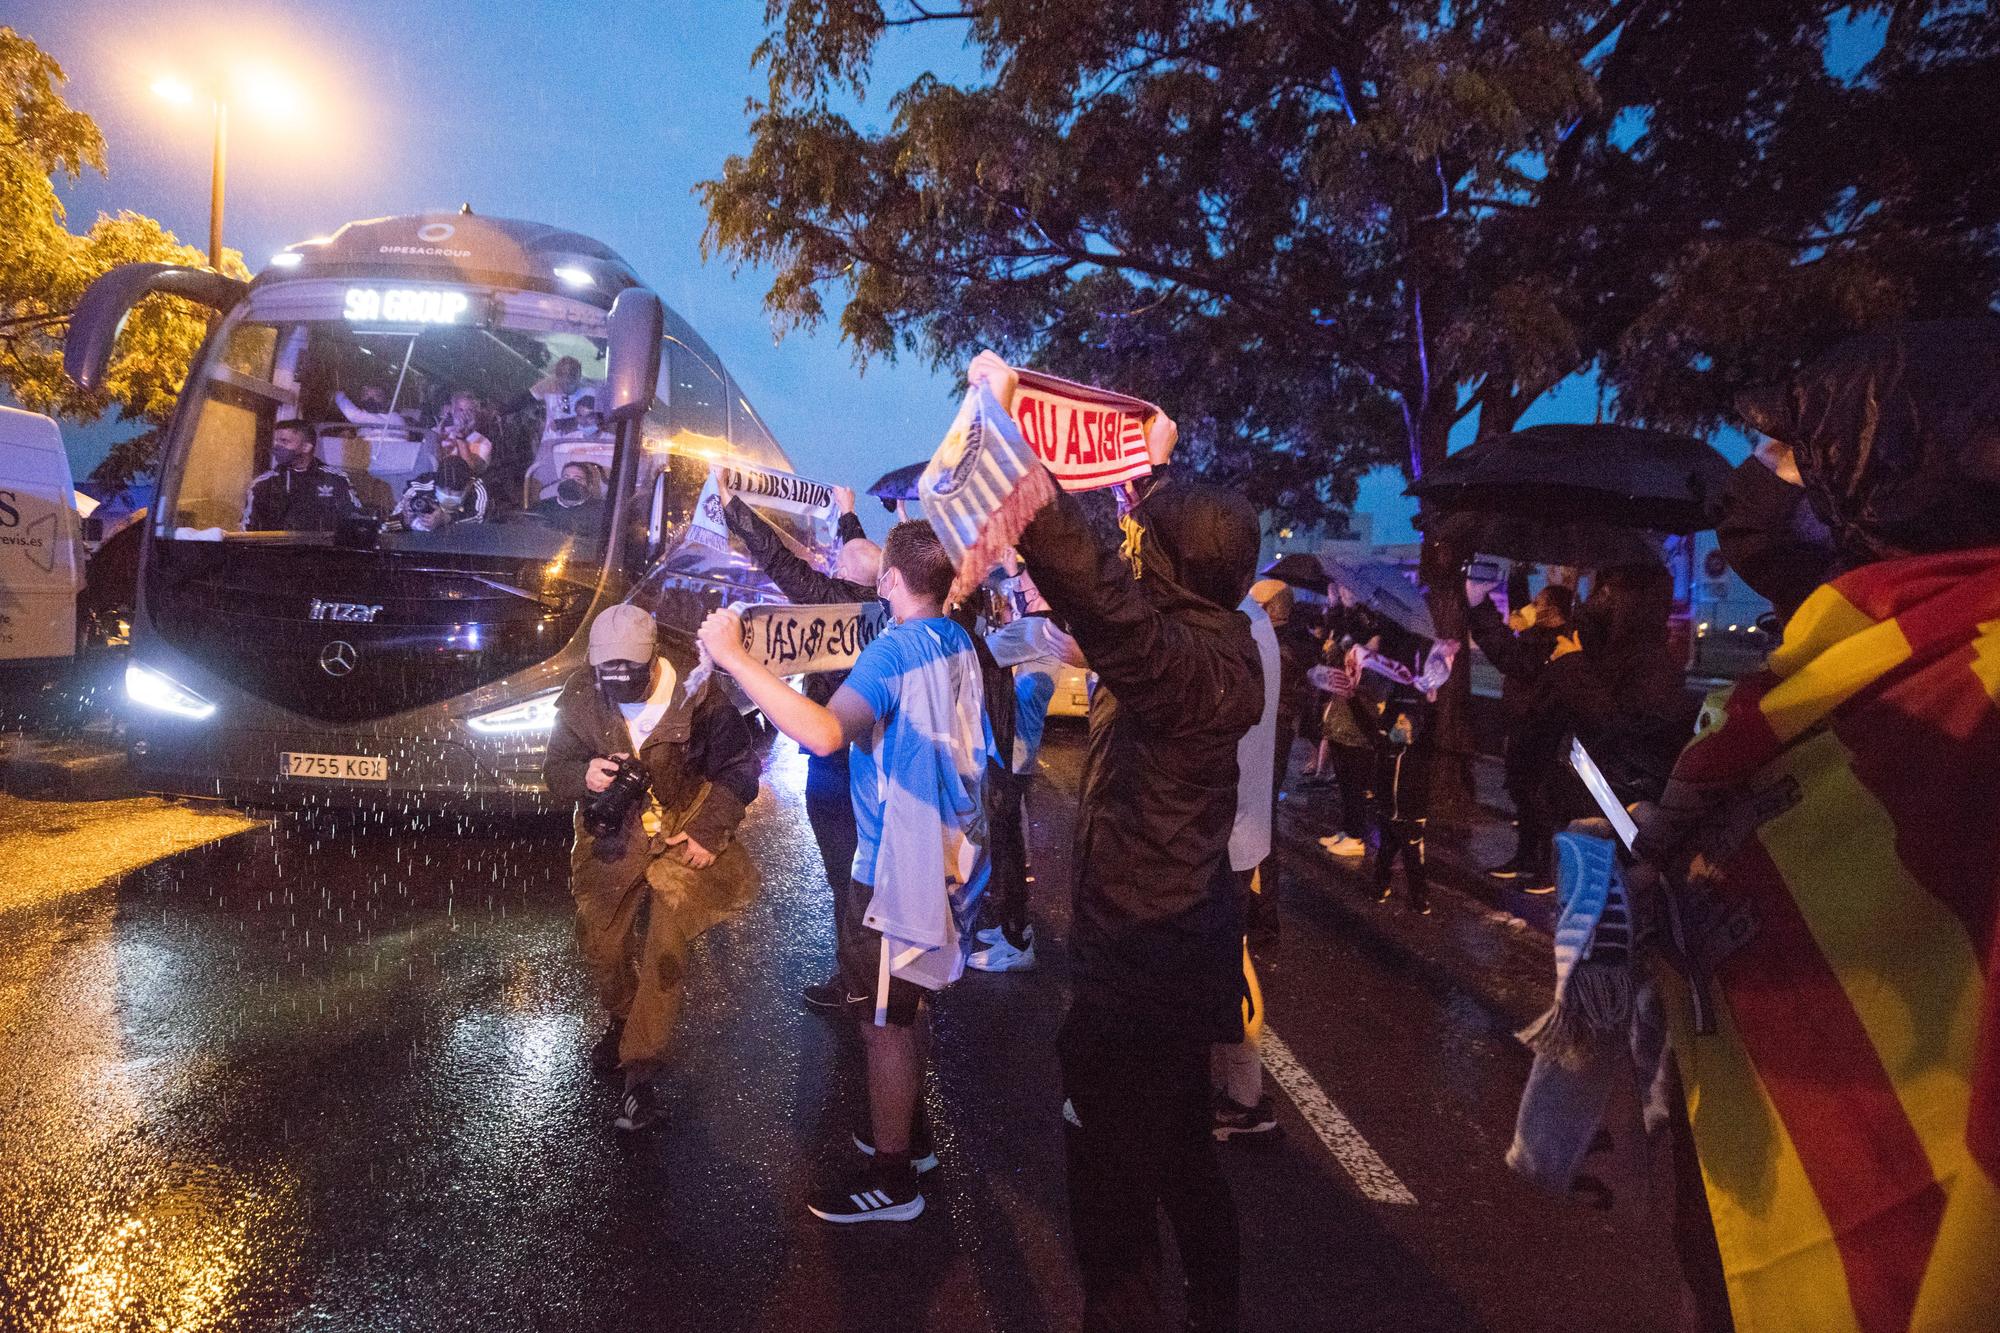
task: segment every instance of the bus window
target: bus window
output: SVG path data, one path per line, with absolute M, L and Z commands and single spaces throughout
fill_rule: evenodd
M 595 412 L 589 389 L 605 375 L 604 313 L 594 307 L 539 293 L 530 301 L 445 290 L 420 310 L 403 298 L 395 321 L 355 318 L 354 289 L 335 284 L 302 284 L 263 303 L 257 295 L 237 309 L 191 390 L 198 394 L 165 472 L 172 519 L 164 529 L 243 531 L 253 485 L 272 467 L 271 438 L 278 421 L 304 421 L 313 444 L 309 466 L 343 477 L 360 507 L 389 522 L 378 549 L 596 560 L 603 550 L 607 507 L 600 495 L 582 507 L 553 493 L 564 462 L 590 462 L 614 477 L 614 436 Z M 476 505 L 431 507 L 427 483 L 447 457 L 460 457 L 477 474 Z M 325 540 L 325 514 L 294 526 L 265 503 L 257 523 L 263 539 Z M 562 399 L 568 414 L 552 429 L 551 397 Z
M 663 361 L 663 373 L 670 371 L 669 393 L 666 398 L 675 443 L 684 447 L 708 447 L 719 454 L 728 452 L 729 439 L 728 383 L 684 344 L 669 341 Z
M 178 475 L 171 515 L 162 514 L 162 530 L 174 528 L 235 530 L 240 527 L 245 501 L 253 479 L 267 468 L 270 426 L 291 411 L 292 401 L 274 380 L 277 330 L 268 325 L 239 324 L 230 333 L 210 367 L 193 432 L 203 447 L 190 452 Z

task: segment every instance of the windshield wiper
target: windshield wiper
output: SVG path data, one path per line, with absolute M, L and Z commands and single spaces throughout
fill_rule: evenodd
M 546 610 L 555 611 L 560 609 L 533 592 L 491 577 L 467 570 L 436 567 L 410 567 L 407 572 L 444 575 L 471 580 L 532 602 Z

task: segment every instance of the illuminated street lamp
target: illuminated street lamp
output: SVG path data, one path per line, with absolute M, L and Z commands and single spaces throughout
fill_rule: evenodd
M 272 119 L 286 119 L 298 113 L 300 99 L 296 86 L 271 69 L 258 67 L 241 68 L 227 88 L 220 83 L 206 92 L 213 108 L 213 143 L 209 240 L 209 266 L 221 271 L 226 169 L 228 115 L 231 102 Z M 151 86 L 152 93 L 177 106 L 193 106 L 204 93 L 185 81 L 170 75 L 157 78 Z

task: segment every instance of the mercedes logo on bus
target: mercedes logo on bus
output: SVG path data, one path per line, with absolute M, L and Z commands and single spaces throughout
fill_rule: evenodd
M 332 677 L 344 677 L 352 672 L 358 662 L 358 653 L 352 644 L 341 640 L 334 640 L 326 644 L 319 655 L 318 662 L 322 670 Z

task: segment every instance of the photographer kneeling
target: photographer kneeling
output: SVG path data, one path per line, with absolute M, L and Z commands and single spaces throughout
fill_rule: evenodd
M 623 1069 L 625 1085 L 616 1127 L 635 1131 L 658 1121 L 664 1110 L 652 1082 L 665 1064 L 691 940 L 751 902 L 758 885 L 758 870 L 735 838 L 735 829 L 758 792 L 759 762 L 749 729 L 723 692 L 709 679 L 685 688 L 699 655 L 685 635 L 660 633 L 652 615 L 625 603 L 602 611 L 590 627 L 588 668 L 572 677 L 560 697 L 544 770 L 551 795 L 577 804 L 572 869 L 579 947 L 611 1023 L 590 1054 L 592 1070 L 606 1076 Z

